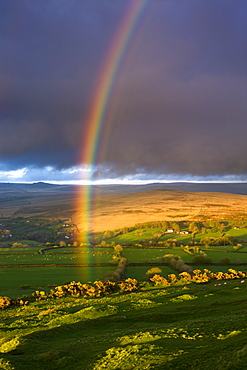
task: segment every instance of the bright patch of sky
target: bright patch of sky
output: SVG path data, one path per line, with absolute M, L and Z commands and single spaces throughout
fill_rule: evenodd
M 132 174 L 119 177 L 110 177 L 94 178 L 94 169 L 89 166 L 75 166 L 68 168 L 59 170 L 51 166 L 47 166 L 42 168 L 31 166 L 9 171 L 0 169 L 0 182 L 19 182 L 30 183 L 40 181 L 56 184 L 60 184 L 91 185 L 91 184 L 98 185 L 120 184 L 141 185 L 155 183 L 189 182 L 209 182 L 213 183 L 222 182 L 243 182 L 247 181 L 247 176 L 226 175 L 221 177 L 217 176 L 195 176 L 172 174 L 157 176 L 154 172 L 154 174 L 137 173 L 133 175 Z

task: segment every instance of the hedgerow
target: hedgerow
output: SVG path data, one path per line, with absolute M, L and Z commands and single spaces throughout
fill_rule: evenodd
M 136 292 L 139 288 L 139 283 L 136 279 L 128 278 L 124 280 L 116 282 L 110 281 L 101 281 L 89 282 L 85 284 L 73 281 L 67 284 L 57 286 L 48 292 L 38 290 L 32 293 L 32 297 L 18 298 L 14 300 L 7 297 L 0 297 L 0 309 L 6 309 L 12 306 L 23 306 L 28 304 L 30 300 L 34 300 L 38 301 L 46 299 L 54 299 L 68 296 L 77 297 L 100 297 L 105 295 L 120 292 L 118 293 L 127 292 Z M 225 280 L 242 279 L 247 278 L 247 272 L 239 271 L 230 268 L 227 273 L 219 272 L 215 273 L 207 269 L 202 270 L 196 269 L 191 273 L 183 271 L 177 276 L 173 274 L 168 275 L 168 279 L 156 274 L 149 280 L 156 285 L 160 285 L 164 286 L 177 285 L 192 283 L 206 283 L 212 280 Z
M 82 284 L 83 283 L 73 281 L 68 284 L 63 285 L 55 287 L 55 289 L 51 289 L 48 293 L 44 291 L 35 291 L 32 295 L 36 300 L 40 300 L 50 298 L 59 298 L 67 296 L 80 297 L 99 297 L 104 295 L 111 294 L 117 292 L 132 292 L 138 290 L 138 280 L 129 278 L 122 281 L 117 282 L 107 281 L 95 281 L 94 283 L 90 283 Z
M 217 272 L 215 273 L 207 269 L 202 270 L 197 269 L 193 270 L 192 274 L 185 272 L 180 273 L 178 277 L 174 274 L 168 275 L 168 279 L 166 279 L 157 274 L 153 276 L 150 280 L 156 285 L 169 285 L 179 283 L 183 282 L 188 283 L 188 282 L 201 283 L 206 283 L 212 280 L 225 280 L 242 279 L 247 277 L 247 272 L 238 271 L 233 269 L 228 269 L 228 272 L 225 273 L 221 272 Z

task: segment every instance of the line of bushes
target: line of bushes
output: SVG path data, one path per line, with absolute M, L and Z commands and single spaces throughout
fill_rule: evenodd
M 221 272 L 217 272 L 215 273 L 207 269 L 202 270 L 204 271 L 197 269 L 192 271 L 192 274 L 186 272 L 182 272 L 177 276 L 173 274 L 168 275 L 168 279 L 156 274 L 150 279 L 155 285 L 161 285 L 168 286 L 175 283 L 180 283 L 178 284 L 185 283 L 206 283 L 212 280 L 225 280 L 242 279 L 247 277 L 247 272 L 238 271 L 233 269 L 228 269 L 228 272 L 225 273 Z
M 114 271 L 111 271 L 106 274 L 104 279 L 105 281 L 109 280 L 114 281 L 119 281 L 123 279 L 126 271 L 127 263 L 127 259 L 123 257 L 120 259 L 116 268 Z
M 45 299 L 54 299 L 68 296 L 77 297 L 98 297 L 113 293 L 134 292 L 139 289 L 139 283 L 136 279 L 128 278 L 124 280 L 116 282 L 112 281 L 96 281 L 93 283 L 90 282 L 85 284 L 73 281 L 65 285 L 57 286 L 49 291 L 48 293 L 44 291 L 36 291 L 32 293 L 32 297 L 27 297 L 27 296 L 13 300 L 7 297 L 0 297 L 0 309 L 5 309 L 14 306 L 22 306 L 26 305 L 31 301 L 39 301 Z M 247 278 L 247 273 L 229 268 L 227 273 L 219 272 L 215 273 L 207 269 L 202 270 L 196 269 L 190 273 L 185 271 L 178 274 L 178 276 L 171 274 L 166 278 L 157 274 L 149 278 L 154 285 L 161 285 L 165 286 L 186 284 L 193 283 L 206 283 L 212 280 L 225 280 L 242 279 Z
M 78 297 L 98 297 L 114 293 L 133 292 L 137 290 L 139 286 L 138 280 L 129 278 L 122 281 L 115 282 L 111 281 L 96 281 L 92 283 L 90 282 L 83 284 L 82 283 L 73 281 L 67 284 L 57 286 L 52 289 L 48 292 L 38 290 L 33 293 L 31 297 L 26 297 L 26 299 L 20 298 L 13 300 L 7 297 L 0 297 L 0 309 L 5 309 L 11 306 L 22 306 L 26 305 L 31 301 L 38 301 L 46 299 L 62 298 L 67 296 Z

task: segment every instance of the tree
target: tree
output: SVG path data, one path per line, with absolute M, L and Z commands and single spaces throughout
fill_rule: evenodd
M 109 230 L 107 231 L 105 231 L 103 235 L 103 239 L 107 239 L 113 236 L 113 232 Z
M 119 256 L 120 258 L 121 254 L 122 250 L 123 252 L 123 247 L 119 244 L 115 246 L 114 245 L 114 250 L 118 258 Z
M 219 226 L 219 228 L 221 236 L 223 236 L 224 232 L 224 231 L 226 227 L 223 223 L 220 223 Z
M 177 239 L 168 239 L 164 242 L 164 246 L 170 248 L 177 246 L 178 242 Z
M 172 227 L 175 233 L 179 233 L 180 231 L 180 227 L 178 223 L 174 222 L 172 223 Z

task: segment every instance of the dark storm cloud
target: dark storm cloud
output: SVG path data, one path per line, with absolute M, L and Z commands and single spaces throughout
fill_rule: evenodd
M 120 175 L 143 172 L 162 174 L 170 173 L 200 175 L 247 174 L 246 122 L 247 114 L 247 4 L 241 0 L 177 0 L 163 1 L 151 0 L 131 42 L 115 85 L 113 103 L 108 118 L 111 122 L 111 131 L 98 156 L 106 165 L 106 171 L 102 166 L 98 176 Z M 88 111 L 94 90 L 98 82 L 98 73 L 127 8 L 132 2 L 115 0 L 55 1 L 1 0 L 0 4 L 1 30 L 0 44 L 1 48 L 0 92 L 1 104 L 0 139 L 0 162 L 7 163 L 11 169 L 30 165 L 43 166 L 52 165 L 58 168 L 65 168 L 78 164 L 79 154 L 82 150 L 83 136 Z
M 0 160 L 10 160 L 12 165 L 16 166 L 33 164 L 40 165 L 54 165 L 60 167 L 67 167 L 75 163 L 81 150 L 83 126 L 95 85 L 97 81 L 96 77 L 103 57 L 116 26 L 116 17 L 121 10 L 110 6 L 109 1 L 51 1 L 47 2 L 18 0 L 9 2 L 4 1 L 0 2 L 1 8 L 2 28 L 0 44 L 2 50 L 0 80 L 1 85 Z

